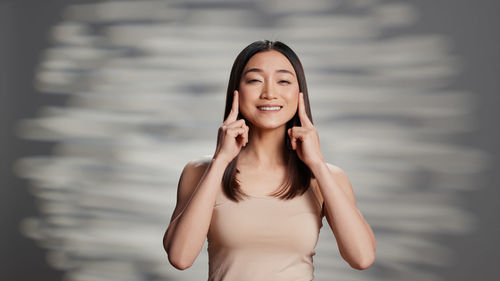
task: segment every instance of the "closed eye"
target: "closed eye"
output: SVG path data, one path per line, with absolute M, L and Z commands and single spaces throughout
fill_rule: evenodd
M 284 84 L 291 84 L 291 82 L 286 80 L 280 80 L 279 83 Z
M 247 80 L 247 84 L 248 83 L 260 82 L 260 80 L 254 79 L 250 79 L 252 80 Z

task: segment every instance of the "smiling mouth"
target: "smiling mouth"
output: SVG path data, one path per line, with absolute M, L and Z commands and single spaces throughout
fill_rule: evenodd
M 262 111 L 278 111 L 283 107 L 281 106 L 258 106 L 257 108 Z

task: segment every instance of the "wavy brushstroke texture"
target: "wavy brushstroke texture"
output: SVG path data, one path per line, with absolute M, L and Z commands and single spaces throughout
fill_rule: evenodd
M 340 258 L 335 240 L 329 228 L 323 228 L 315 257 L 315 280 L 403 280 L 407 281 L 442 280 L 428 269 L 453 263 L 453 251 L 434 242 L 432 237 L 463 234 L 474 229 L 474 218 L 460 206 L 460 191 L 476 188 L 475 183 L 489 160 L 482 151 L 453 143 L 453 135 L 469 132 L 474 126 L 473 111 L 475 102 L 470 93 L 442 90 L 460 70 L 459 58 L 450 56 L 447 38 L 428 34 L 405 34 L 404 29 L 419 19 L 415 9 L 407 4 L 385 3 L 373 0 L 357 1 L 249 1 L 211 3 L 150 0 L 146 1 L 114 1 L 68 6 L 61 22 L 52 29 L 53 46 L 45 51 L 40 63 L 35 83 L 40 91 L 71 95 L 65 107 L 44 107 L 37 118 L 19 121 L 19 135 L 24 138 L 58 143 L 52 155 L 19 159 L 15 167 L 19 175 L 32 181 L 32 190 L 43 216 L 25 219 L 22 224 L 23 232 L 49 251 L 48 260 L 53 267 L 66 271 L 70 280 L 204 280 L 208 274 L 206 247 L 190 269 L 180 273 L 169 265 L 160 242 L 174 206 L 177 182 L 181 169 L 188 160 L 213 152 L 217 128 L 222 120 L 225 89 L 231 64 L 238 51 L 252 41 L 264 38 L 282 40 L 296 50 L 304 64 L 309 85 L 313 112 L 326 160 L 344 168 L 352 181 L 359 207 L 374 230 L 378 242 L 376 262 L 368 271 L 354 271 Z

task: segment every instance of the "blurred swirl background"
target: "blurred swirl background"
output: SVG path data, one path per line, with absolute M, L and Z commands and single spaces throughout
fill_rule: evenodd
M 123 1 L 0 1 L 0 75 L 2 135 L 1 217 L 1 280 L 70 280 L 74 281 L 121 280 L 206 280 L 209 265 L 205 247 L 192 268 L 177 272 L 168 262 L 160 242 L 174 208 L 177 181 L 183 167 L 189 160 L 213 153 L 217 128 L 222 121 L 224 95 L 231 65 L 238 52 L 249 43 L 260 39 L 282 40 L 298 53 L 305 67 L 314 118 L 326 160 L 343 168 L 351 179 L 359 207 L 374 230 L 377 241 L 376 263 L 366 271 L 354 271 L 341 259 L 332 233 L 325 219 L 314 258 L 316 280 L 403 280 L 407 281 L 470 280 L 492 280 L 499 256 L 500 225 L 495 217 L 500 211 L 498 108 L 499 41 L 494 29 L 500 22 L 495 12 L 500 5 L 493 1 L 387 1 L 379 0 L 249 1 L 175 1 L 167 0 Z

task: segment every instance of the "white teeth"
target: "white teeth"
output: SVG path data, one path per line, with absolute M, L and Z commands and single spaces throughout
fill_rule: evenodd
M 282 107 L 278 106 L 275 106 L 271 107 L 261 106 L 263 107 L 257 107 L 261 110 L 269 111 L 278 110 Z

